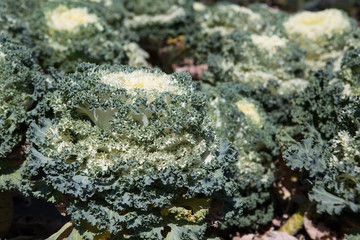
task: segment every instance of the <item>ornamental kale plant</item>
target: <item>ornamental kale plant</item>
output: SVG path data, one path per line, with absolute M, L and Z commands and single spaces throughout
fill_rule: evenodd
M 16 20 L 26 22 L 28 35 L 33 43 L 31 46 L 37 55 L 37 59 L 42 67 L 46 69 L 50 67 L 54 67 L 62 71 L 71 72 L 75 70 L 77 64 L 84 62 L 90 62 L 99 64 L 112 63 L 136 65 L 147 65 L 146 58 L 149 56 L 132 40 L 137 40 L 137 35 L 124 28 L 120 28 L 114 29 L 106 22 L 105 13 L 98 8 L 100 7 L 91 3 L 76 1 L 50 1 L 42 4 L 27 16 Z
M 223 40 L 221 50 L 210 55 L 207 60 L 210 69 L 205 74 L 204 79 L 211 82 L 220 81 L 227 81 L 240 82 L 249 85 L 256 85 L 265 86 L 271 81 L 280 86 L 290 80 L 294 81 L 303 82 L 306 86 L 306 81 L 301 79 L 305 76 L 305 66 L 303 62 L 305 55 L 303 51 L 296 45 L 292 43 L 288 40 L 274 35 L 267 36 L 235 31 Z
M 305 62 L 308 66 L 308 67 L 314 71 L 324 68 L 326 64 L 329 60 L 335 60 L 333 64 L 334 68 L 338 71 L 339 65 L 345 51 L 352 45 L 347 42 L 351 41 L 352 36 L 350 35 L 356 30 L 356 22 L 340 10 L 334 9 L 329 9 L 318 12 L 314 12 L 304 11 L 289 17 L 282 23 L 281 27 L 283 32 L 290 40 L 298 45 L 307 52 Z
M 236 186 L 236 190 L 231 197 L 225 198 L 229 203 L 233 204 L 225 216 L 225 221 L 220 224 L 220 228 L 223 229 L 236 226 L 242 228 L 258 229 L 260 226 L 268 224 L 273 217 L 274 211 L 270 190 L 274 180 L 273 175 L 272 156 L 277 154 L 277 147 L 274 140 L 275 130 L 272 120 L 264 111 L 260 103 L 246 95 L 246 87 L 241 84 L 233 85 L 231 89 L 225 83 L 209 90 L 208 91 L 210 116 L 212 117 L 218 134 L 223 137 L 227 137 L 231 142 L 239 151 L 238 158 L 234 165 L 235 173 L 233 180 Z
M 230 165 L 237 160 L 237 153 L 230 143 L 215 136 L 212 125 L 206 114 L 205 98 L 197 89 L 188 74 L 177 74 L 167 75 L 159 70 L 146 68 L 135 68 L 124 66 L 102 66 L 81 64 L 73 75 L 59 74 L 54 75 L 57 90 L 46 95 L 44 101 L 47 106 L 46 117 L 32 124 L 27 138 L 31 145 L 28 156 L 27 166 L 31 174 L 42 173 L 38 179 L 31 181 L 32 185 L 30 190 L 34 196 L 65 204 L 66 210 L 82 237 L 91 239 L 97 236 L 109 236 L 113 238 L 136 239 L 159 239 L 163 238 L 194 239 L 204 239 L 204 233 L 207 224 L 211 224 L 211 219 L 205 219 L 216 199 L 220 201 L 232 193 L 234 187 L 231 178 Z
M 129 29 L 134 31 L 145 41 L 149 41 L 153 45 L 161 44 L 169 38 L 191 33 L 193 29 L 193 15 L 192 0 L 185 1 L 181 0 L 165 0 L 161 1 L 139 0 L 123 0 L 122 2 L 125 15 L 124 26 Z
M 308 183 L 310 188 L 309 199 L 317 203 L 317 210 L 320 212 L 326 212 L 331 215 L 334 214 L 340 214 L 347 210 L 358 213 L 360 209 L 359 194 L 360 187 L 359 182 L 360 178 L 358 148 L 359 150 L 359 96 L 349 95 L 344 88 L 346 81 L 343 77 L 345 72 L 352 75 L 357 75 L 356 68 L 353 71 L 348 67 L 356 65 L 357 60 L 348 56 L 353 52 L 348 52 L 342 62 L 342 69 L 338 74 L 334 73 L 329 69 L 319 72 L 315 75 L 317 81 L 312 82 L 309 86 L 298 98 L 294 99 L 293 115 L 294 121 L 298 122 L 303 129 L 303 140 L 300 142 L 289 147 L 284 153 L 284 157 L 288 164 L 294 169 L 301 169 L 304 180 Z
M 282 231 L 285 238 L 317 239 L 356 238 L 360 227 L 360 167 L 359 101 L 360 97 L 360 29 L 354 17 L 359 9 L 323 9 L 315 12 L 307 3 L 296 13 L 288 1 L 266 1 L 274 5 L 254 3 L 262 1 L 160 0 L 1 0 L 0 5 L 0 226 L 0 238 L 12 239 L 23 233 L 17 216 L 11 229 L 13 194 L 20 201 L 29 198 L 50 202 L 64 217 L 61 230 L 28 237 L 53 240 L 68 239 L 224 240 L 233 238 L 266 240 L 273 232 Z M 321 235 L 312 235 L 319 226 L 323 229 Z M 293 10 L 286 12 L 273 7 L 278 6 Z

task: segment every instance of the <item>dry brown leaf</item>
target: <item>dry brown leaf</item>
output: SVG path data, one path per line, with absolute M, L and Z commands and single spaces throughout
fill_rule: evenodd
M 213 227 L 218 228 L 219 222 L 224 219 L 223 206 L 224 208 L 224 201 L 214 199 L 211 203 L 211 204 L 208 215 L 207 214 L 205 222 L 206 221 L 208 226 L 212 226 Z
M 269 232 L 263 236 L 262 236 L 260 240 L 298 240 L 295 237 L 288 234 L 284 232 L 272 231 L 273 232 Z
M 59 203 L 55 205 L 55 206 L 59 212 L 62 216 L 66 216 L 67 215 L 66 210 L 66 204 L 62 202 Z
M 282 224 L 282 218 L 278 216 L 276 216 L 276 217 L 272 219 L 272 222 L 273 226 L 277 227 L 278 229 Z
M 240 236 L 233 237 L 232 240 L 255 240 L 256 235 L 254 234 L 247 234 L 240 237 Z
M 10 160 L 8 164 L 10 165 L 8 166 L 16 166 L 22 163 L 25 159 L 25 154 L 30 145 L 26 143 L 21 144 L 13 148 L 12 152 L 7 156 L 7 159 Z
M 332 231 L 322 223 L 315 224 L 310 218 L 310 214 L 307 212 L 304 217 L 304 227 L 307 233 L 311 239 L 316 240 L 320 239 L 325 240 L 337 240 L 336 233 Z
M 201 79 L 201 76 L 202 72 L 208 70 L 208 65 L 206 64 L 194 65 L 194 61 L 191 59 L 184 59 L 181 63 L 175 64 L 173 64 L 173 68 L 175 72 L 181 72 L 186 71 L 184 72 L 189 72 L 194 79 Z

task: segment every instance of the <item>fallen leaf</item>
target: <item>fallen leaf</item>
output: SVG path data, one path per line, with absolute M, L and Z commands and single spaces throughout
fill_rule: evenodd
M 310 214 L 309 211 L 307 211 L 304 216 L 304 227 L 306 231 L 310 238 L 314 240 L 321 239 L 332 240 L 337 240 L 336 233 L 332 231 L 322 223 L 315 224 L 310 218 Z
M 209 212 L 206 217 L 205 221 L 207 222 L 207 225 L 213 227 L 218 228 L 218 225 L 220 221 L 224 219 L 225 216 L 223 210 L 224 202 L 220 200 L 213 200 L 210 207 Z
M 177 63 L 172 66 L 175 72 L 181 72 L 186 71 L 184 72 L 189 72 L 194 79 L 201 79 L 201 76 L 202 72 L 208 70 L 208 65 L 206 64 L 194 65 L 194 61 L 191 59 L 185 59 L 181 62 Z
M 255 240 L 256 235 L 254 234 L 245 234 L 247 235 L 233 237 L 232 240 Z
M 30 145 L 26 143 L 23 143 L 13 148 L 12 152 L 7 156 L 7 158 L 9 161 L 9 166 L 15 166 L 19 165 L 25 160 L 25 156 L 26 152 Z
M 288 234 L 284 232 L 273 231 L 271 232 L 270 232 L 261 237 L 261 239 L 259 240 L 298 240 L 295 237 Z
M 66 216 L 67 215 L 66 212 L 66 204 L 62 202 L 59 203 L 55 205 L 55 206 L 59 212 L 62 216 Z
M 277 216 L 276 217 L 272 219 L 272 222 L 273 226 L 277 227 L 277 228 L 281 226 L 282 225 L 282 221 L 281 217 Z

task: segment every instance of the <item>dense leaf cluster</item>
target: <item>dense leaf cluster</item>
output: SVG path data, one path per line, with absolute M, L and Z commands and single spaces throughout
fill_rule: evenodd
M 45 91 L 51 87 L 52 83 L 51 78 L 47 77 L 42 73 L 41 69 L 35 62 L 30 51 L 26 47 L 13 43 L 9 38 L 4 35 L 0 35 L 0 89 L 1 93 L 0 98 L 0 190 L 11 189 L 15 187 L 19 188 L 23 169 L 22 163 L 24 159 L 24 155 L 18 152 L 23 152 L 23 146 L 25 143 L 25 132 L 31 121 L 41 116 L 41 100 Z
M 0 6 L 0 192 L 15 189 L 28 196 L 42 199 L 64 206 L 63 214 L 70 215 L 71 221 L 49 239 L 57 239 L 61 236 L 70 239 L 209 239 L 242 232 L 265 231 L 277 214 L 291 214 L 305 207 L 316 205 L 318 214 L 338 217 L 359 216 L 360 208 L 360 95 L 360 31 L 355 22 L 342 10 L 332 9 L 316 12 L 304 11 L 292 14 L 260 4 L 252 4 L 248 1 L 118 0 L 20 0 L 16 1 L 2 0 Z M 187 69 L 200 82 L 194 82 L 189 73 L 172 73 L 179 69 Z M 349 240 L 358 236 L 345 227 L 340 234 L 350 233 Z M 302 186 L 297 189 L 288 188 L 287 176 L 291 185 Z M 283 211 L 281 205 L 287 205 L 288 209 Z
M 230 166 L 236 160 L 237 153 L 227 141 L 215 138 L 211 124 L 206 116 L 205 99 L 193 84 L 188 75 L 184 74 L 167 75 L 158 70 L 143 68 L 139 69 L 121 66 L 100 66 L 83 64 L 78 66 L 77 71 L 72 75 L 54 74 L 56 91 L 50 92 L 44 97 L 47 108 L 44 114 L 46 117 L 31 125 L 27 135 L 31 145 L 28 153 L 27 164 L 30 177 L 40 172 L 44 174 L 40 181 L 32 181 L 29 190 L 34 196 L 65 203 L 74 223 L 82 229 L 87 229 L 87 225 L 96 228 L 95 235 L 110 233 L 113 237 L 159 239 L 165 226 L 170 226 L 172 235 L 177 230 L 182 239 L 193 239 L 190 234 L 194 234 L 201 240 L 206 226 L 205 217 L 209 211 L 212 198 L 222 199 L 233 192 Z
M 312 189 L 309 195 L 310 200 L 317 202 L 319 212 L 327 212 L 330 214 L 340 214 L 346 207 L 355 212 L 359 212 L 359 179 L 360 179 L 358 150 L 359 148 L 359 118 L 360 109 L 358 96 L 352 96 L 345 95 L 343 86 L 345 82 L 341 77 L 341 73 L 336 79 L 336 74 L 332 73 L 331 70 L 326 70 L 315 74 L 316 81 L 312 82 L 308 87 L 293 103 L 294 104 L 292 118 L 304 129 L 303 134 L 304 140 L 288 148 L 284 154 L 284 158 L 293 169 L 301 169 L 304 180 L 306 180 Z M 351 64 L 348 57 L 343 59 L 343 69 Z M 350 51 L 346 56 L 352 55 Z

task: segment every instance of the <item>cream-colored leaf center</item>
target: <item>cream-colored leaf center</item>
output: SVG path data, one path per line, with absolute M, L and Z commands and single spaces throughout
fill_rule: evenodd
M 159 74 L 149 73 L 143 70 L 138 70 L 130 73 L 119 72 L 115 73 L 106 74 L 102 76 L 101 81 L 106 84 L 110 85 L 117 88 L 124 88 L 129 90 L 138 89 L 142 89 L 148 91 L 154 90 L 158 92 L 168 92 L 176 94 L 181 94 L 181 90 L 175 84 L 174 80 L 169 76 L 165 74 Z
M 271 54 L 275 53 L 278 49 L 280 47 L 282 47 L 286 45 L 288 41 L 287 39 L 283 38 L 281 38 L 275 35 L 271 36 L 267 36 L 257 35 L 254 34 L 250 36 L 252 41 L 258 48 L 266 50 Z
M 74 8 L 70 9 L 64 5 L 60 5 L 55 9 L 46 13 L 46 18 L 48 22 L 48 27 L 53 30 L 60 31 L 65 31 L 63 30 L 71 31 L 75 31 L 78 27 L 82 26 L 86 26 L 89 24 L 95 23 L 98 21 L 98 17 L 94 14 L 89 13 L 87 8 Z
M 236 103 L 237 106 L 239 111 L 243 112 L 245 115 L 246 116 L 250 118 L 256 125 L 260 125 L 261 121 L 261 118 L 257 110 L 257 108 L 255 104 L 245 99 L 243 99 L 237 102 Z
M 287 33 L 291 35 L 296 34 L 302 38 L 306 38 L 311 40 L 315 40 L 324 35 L 330 37 L 337 33 L 341 33 L 345 30 L 350 28 L 351 25 L 349 20 L 341 11 L 334 9 L 327 9 L 327 10 L 316 12 L 310 12 L 306 11 L 297 14 L 290 18 L 284 23 L 284 27 Z

